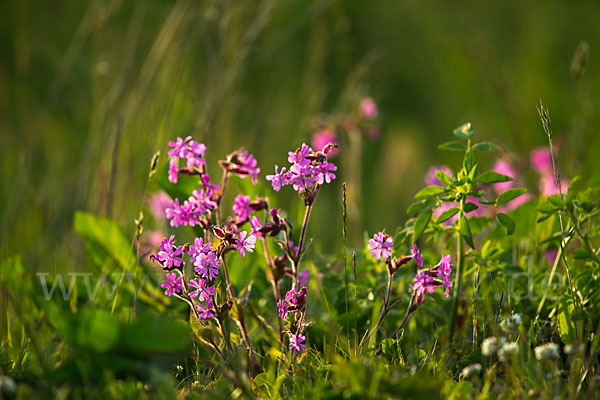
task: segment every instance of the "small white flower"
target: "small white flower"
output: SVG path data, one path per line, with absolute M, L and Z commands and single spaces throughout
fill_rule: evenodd
M 504 331 L 511 332 L 517 330 L 518 328 L 522 323 L 522 319 L 520 314 L 514 314 L 501 321 L 500 326 Z
M 559 346 L 554 343 L 548 343 L 540 346 L 537 346 L 534 350 L 535 356 L 537 360 L 551 360 L 559 358 Z
M 502 344 L 502 342 L 496 337 L 494 336 L 484 339 L 481 346 L 482 350 L 482 354 L 485 356 L 490 356 L 494 354 L 495 354 Z
M 518 343 L 514 342 L 508 342 L 503 345 L 498 351 L 498 356 L 500 360 L 500 361 L 505 362 L 509 360 L 514 356 L 518 355 L 519 351 L 519 348 Z
M 468 379 L 469 378 L 476 376 L 480 373 L 482 368 L 481 364 L 477 363 L 473 363 L 475 364 L 466 365 L 468 366 L 464 367 L 460 374 L 463 377 Z
M 564 349 L 565 354 L 570 355 L 576 355 L 583 354 L 585 350 L 585 344 L 581 343 L 573 343 L 566 345 Z

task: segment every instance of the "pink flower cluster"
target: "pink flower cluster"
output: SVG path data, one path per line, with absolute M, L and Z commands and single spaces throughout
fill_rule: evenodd
M 229 166 L 228 171 L 233 173 L 243 178 L 250 176 L 253 184 L 256 184 L 258 180 L 258 175 L 261 170 L 257 165 L 257 161 L 252 154 L 247 151 L 236 151 L 229 158 L 230 168 Z
M 194 226 L 200 224 L 202 215 L 216 208 L 217 204 L 212 198 L 213 192 L 207 188 L 202 188 L 193 191 L 193 195 L 191 196 L 180 205 L 178 199 L 173 200 L 170 207 L 166 208 L 165 213 L 167 218 L 171 220 L 169 225 L 174 226 L 185 225 Z
M 305 302 L 308 291 L 307 287 L 302 287 L 301 291 L 297 291 L 294 287 L 291 290 L 287 291 L 285 299 L 279 300 L 277 304 L 278 314 L 281 319 L 285 319 L 288 311 L 292 311 L 297 310 L 302 308 Z
M 190 170 L 196 167 L 201 167 L 205 165 L 204 154 L 206 150 L 205 145 L 192 140 L 191 136 L 187 136 L 184 140 L 179 136 L 175 142 L 171 141 L 168 143 L 171 148 L 168 152 L 169 157 L 171 157 L 170 161 L 168 178 L 171 183 L 177 183 L 179 170 L 179 159 L 186 159 L 186 167 Z
M 275 174 L 271 175 L 267 175 L 266 179 L 270 181 L 274 190 L 279 191 L 281 187 L 289 184 L 298 192 L 312 189 L 316 185 L 321 185 L 325 183 L 329 183 L 336 177 L 334 173 L 337 169 L 335 165 L 327 161 L 326 155 L 322 152 L 315 152 L 308 145 L 304 144 L 294 152 L 289 152 L 288 161 L 292 164 L 287 172 L 285 166 L 279 171 L 277 164 L 275 167 Z
M 451 259 L 450 255 L 442 255 L 440 262 L 435 266 L 427 269 L 421 270 L 416 274 L 412 288 L 415 293 L 417 305 L 421 303 L 426 293 L 434 293 L 436 286 L 445 286 L 445 296 L 449 298 L 449 289 L 452 285 L 450 278 L 452 267 Z

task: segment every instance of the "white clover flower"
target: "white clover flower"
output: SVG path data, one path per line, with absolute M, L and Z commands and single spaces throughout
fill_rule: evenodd
M 566 345 L 564 349 L 565 354 L 570 355 L 576 355 L 583 354 L 585 350 L 585 344 L 581 343 L 573 343 Z
M 522 323 L 522 319 L 520 314 L 514 314 L 501 321 L 500 326 L 502 330 L 509 332 L 517 330 L 518 328 Z
M 548 343 L 540 346 L 537 346 L 534 350 L 535 356 L 537 360 L 553 360 L 559 358 L 559 346 L 554 343 Z
M 460 374 L 460 376 L 461 376 L 467 379 L 476 376 L 480 373 L 482 368 L 481 364 L 477 363 L 472 364 L 468 365 L 467 366 L 463 368 Z
M 485 356 L 490 356 L 494 354 L 495 354 L 502 344 L 502 342 L 496 337 L 494 336 L 484 339 L 481 346 L 482 350 L 482 354 Z
M 500 360 L 500 361 L 505 362 L 509 360 L 514 356 L 518 355 L 519 351 L 519 347 L 517 342 L 508 342 L 503 345 L 498 351 L 498 356 Z

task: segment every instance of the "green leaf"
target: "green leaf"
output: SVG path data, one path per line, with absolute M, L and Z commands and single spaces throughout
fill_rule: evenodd
M 452 181 L 450 177 L 443 171 L 441 170 L 436 170 L 435 173 L 438 179 L 444 186 L 448 187 L 452 186 Z
M 390 338 L 389 338 L 382 340 L 382 350 L 383 354 L 395 357 L 397 348 L 396 345 L 395 340 Z
M 119 226 L 114 222 L 90 213 L 77 211 L 74 218 L 74 229 L 77 234 L 94 245 L 99 246 L 116 260 L 123 270 L 127 271 L 135 264 L 135 257 L 133 256 L 131 242 L 125 235 Z
M 469 146 L 466 151 L 463 162 L 463 166 L 465 170 L 465 173 L 468 174 L 471 170 L 473 167 L 473 157 L 471 147 Z
M 454 128 L 453 134 L 463 140 L 467 140 L 471 139 L 474 133 L 474 129 L 472 127 L 472 123 L 468 122 L 464 124 L 455 129 Z
M 473 211 L 479 208 L 478 207 L 478 206 L 473 203 L 469 202 L 468 201 L 465 205 L 464 209 L 465 213 L 468 213 Z
M 457 151 L 462 152 L 466 151 L 466 145 L 460 142 L 456 141 L 450 141 L 439 145 L 438 148 L 442 150 Z
M 498 173 L 494 171 L 489 171 L 482 174 L 477 178 L 477 182 L 479 183 L 486 184 L 511 181 L 515 180 L 512 177 Z
M 455 215 L 460 211 L 458 207 L 453 207 L 443 212 L 437 219 L 437 223 L 442 223 L 453 217 Z
M 506 191 L 499 195 L 496 201 L 496 205 L 498 205 L 506 203 L 520 196 L 527 191 L 526 189 L 522 188 L 514 188 Z
M 432 214 L 432 210 L 427 210 L 427 211 L 419 215 L 416 219 L 413 229 L 413 238 L 412 240 L 415 244 L 419 238 L 422 234 L 426 228 L 431 218 Z
M 471 231 L 469 226 L 468 219 L 464 217 L 462 217 L 460 224 L 460 229 L 461 235 L 465 241 L 470 247 L 474 249 L 475 248 L 473 239 Z
M 409 214 L 413 214 L 424 210 L 432 207 L 436 204 L 436 200 L 434 199 L 426 199 L 424 200 L 420 200 L 410 205 L 406 212 Z
M 130 325 L 125 326 L 122 343 L 121 344 L 127 348 L 136 351 L 155 353 L 182 352 L 190 348 L 192 342 L 188 324 L 182 320 L 174 320 L 158 315 L 143 315 Z
M 117 317 L 104 310 L 99 309 L 97 310 L 84 310 L 78 314 L 72 315 L 70 314 L 57 316 L 56 324 L 57 330 L 61 336 L 70 343 L 76 346 L 85 347 L 97 352 L 105 352 L 114 346 L 119 342 L 120 330 L 120 323 Z
M 505 227 L 507 235 L 511 235 L 514 232 L 515 228 L 515 223 L 513 219 L 509 216 L 506 214 L 502 213 L 498 213 L 497 216 L 498 221 Z
M 418 192 L 415 196 L 415 198 L 420 200 L 424 199 L 428 199 L 436 196 L 446 192 L 446 191 L 443 186 L 436 185 L 432 185 L 424 188 Z
M 497 145 L 493 143 L 489 142 L 481 142 L 476 144 L 475 144 L 472 149 L 473 152 L 478 152 L 497 151 L 502 149 Z
M 573 252 L 573 256 L 577 259 L 589 259 L 590 257 L 589 253 L 586 250 L 582 249 L 578 249 Z

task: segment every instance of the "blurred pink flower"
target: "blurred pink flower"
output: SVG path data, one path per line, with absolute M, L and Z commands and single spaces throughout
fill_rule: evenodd
M 155 219 L 159 220 L 166 219 L 165 210 L 171 206 L 172 201 L 168 194 L 163 191 L 159 191 L 151 196 L 150 201 L 150 210 Z
M 540 178 L 539 184 L 539 188 L 540 192 L 543 196 L 549 196 L 558 193 L 558 189 L 555 183 L 554 176 L 550 173 L 544 173 Z M 561 189 L 564 195 L 567 191 L 569 184 L 567 180 L 561 179 Z
M 558 253 L 559 252 L 555 249 L 550 249 L 543 254 L 543 257 L 546 258 L 547 261 L 549 266 L 553 266 Z
M 436 219 L 444 212 L 454 207 L 459 207 L 459 204 L 454 202 L 442 202 L 440 206 L 440 207 L 434 209 L 433 211 L 433 215 Z M 441 224 L 445 225 L 443 226 L 450 227 L 458 218 L 458 214 L 455 215 Z
M 540 147 L 531 151 L 530 156 L 530 161 L 532 166 L 534 170 L 541 174 L 548 173 L 552 173 L 552 167 L 550 149 L 547 147 Z
M 322 151 L 324 147 L 330 143 L 337 144 L 338 143 L 337 136 L 334 132 L 324 129 L 325 130 L 320 130 L 314 133 L 311 144 L 313 148 L 317 151 Z M 334 146 L 327 154 L 328 157 L 333 157 L 338 153 L 338 149 Z
M 372 119 L 377 118 L 379 112 L 376 104 L 372 98 L 370 97 L 366 97 L 361 100 L 360 107 L 361 114 L 364 118 L 368 119 Z

